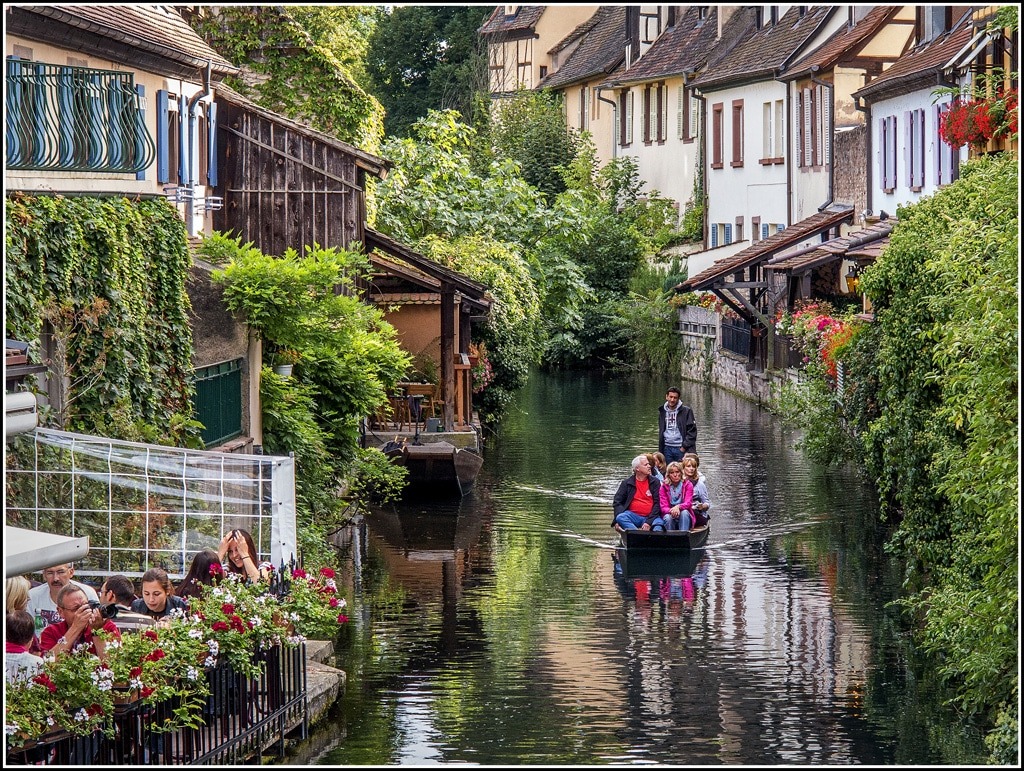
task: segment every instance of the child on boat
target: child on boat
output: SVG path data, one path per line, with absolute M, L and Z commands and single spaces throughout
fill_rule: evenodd
M 700 527 L 707 524 L 709 518 L 707 513 L 712 506 L 705 482 L 706 478 L 699 470 L 699 458 L 696 453 L 686 453 L 682 461 L 683 475 L 686 480 L 690 481 L 693 487 L 692 510 L 694 517 L 694 527 Z

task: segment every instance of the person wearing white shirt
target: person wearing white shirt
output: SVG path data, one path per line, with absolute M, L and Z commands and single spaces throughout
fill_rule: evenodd
M 30 590 L 28 611 L 37 621 L 41 618 L 45 626 L 61 620 L 56 601 L 57 596 L 61 589 L 70 583 L 79 586 L 85 594 L 88 600 L 98 602 L 99 598 L 96 592 L 92 587 L 73 580 L 74 572 L 73 563 L 67 563 L 46 568 L 43 572 L 44 583 Z

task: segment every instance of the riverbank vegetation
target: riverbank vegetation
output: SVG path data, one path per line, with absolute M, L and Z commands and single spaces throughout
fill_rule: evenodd
M 1018 626 L 1019 486 L 1019 162 L 1001 154 L 965 163 L 959 180 L 915 204 L 899 209 L 889 247 L 861 278 L 875 315 L 874 323 L 845 324 L 846 331 L 831 355 L 843 365 L 843 390 L 838 394 L 823 357 L 801 398 L 808 441 L 820 460 L 857 457 L 878 489 L 884 519 L 894 528 L 888 549 L 907 563 L 905 610 L 912 615 L 921 642 L 964 714 L 994 727 L 987 740 L 995 763 L 1010 763 L 1017 757 L 1019 717 Z

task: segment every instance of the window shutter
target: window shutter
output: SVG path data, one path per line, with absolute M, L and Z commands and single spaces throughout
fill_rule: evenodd
M 949 104 L 941 105 L 936 105 L 934 109 L 935 117 L 935 130 L 934 135 L 935 151 L 936 185 L 948 184 L 951 180 L 952 160 L 952 149 L 942 139 L 939 132 L 942 117 L 949 108 Z
M 631 144 L 633 140 L 633 119 L 634 97 L 634 92 L 631 90 L 627 92 L 626 99 L 626 127 L 625 125 L 626 144 Z
M 145 150 L 144 144 L 141 137 L 141 133 L 145 124 L 145 86 L 138 83 L 135 87 L 137 96 L 137 126 L 135 144 L 135 151 L 136 159 L 144 158 Z M 147 169 L 144 168 L 136 173 L 136 180 L 146 180 Z
M 208 135 L 208 184 L 212 187 L 216 187 L 218 183 L 218 179 L 217 160 L 218 156 L 217 143 L 217 106 L 215 102 L 211 102 L 209 106 Z
M 732 224 L 727 222 L 724 226 L 725 236 L 725 244 L 727 245 L 732 243 Z
M 913 162 L 914 158 L 913 147 L 913 128 L 912 113 L 909 111 L 904 111 L 904 133 L 903 152 L 906 183 L 908 187 L 912 185 L 914 176 Z
M 803 136 L 803 112 L 802 91 L 797 91 L 795 99 L 795 113 L 794 124 L 796 129 L 795 144 L 796 163 L 798 167 L 804 167 Z
M 897 142 L 896 140 L 898 127 L 896 116 L 890 116 L 888 119 L 890 123 L 888 153 L 889 179 L 891 187 L 895 189 L 898 183 L 897 162 Z
M 692 91 L 688 91 L 690 107 L 690 121 L 688 131 L 688 138 L 695 138 L 698 132 L 700 117 L 700 110 L 701 104 L 700 100 L 694 97 Z
M 187 112 L 187 98 L 182 94 L 179 98 L 179 105 L 178 120 L 179 124 L 178 139 L 178 184 L 187 186 L 190 182 L 188 151 L 188 143 L 187 139 L 189 131 L 189 122 Z
M 880 118 L 878 122 L 879 139 L 878 146 L 879 176 L 883 190 L 892 188 L 889 182 L 887 161 L 888 153 L 888 120 L 885 118 Z
M 710 224 L 711 243 L 711 247 L 714 248 L 718 246 L 718 224 Z
M 646 85 L 643 90 L 642 103 L 642 140 L 645 144 L 651 140 L 651 109 L 650 86 Z
M 780 233 L 784 231 L 785 227 L 782 223 L 776 225 L 776 233 Z
M 769 223 L 765 223 L 761 225 L 761 239 L 765 239 L 769 237 Z
M 831 163 L 832 116 L 830 100 L 824 98 L 827 92 L 822 88 L 822 98 L 821 102 L 822 122 L 822 130 L 821 132 L 823 144 L 822 151 L 823 164 L 827 165 Z
M 774 136 L 773 125 L 772 102 L 763 103 L 762 134 L 762 158 L 766 159 L 774 156 L 773 148 Z
M 156 118 L 157 170 L 157 182 L 163 184 L 169 182 L 169 127 L 168 94 L 167 90 L 158 90 L 156 96 L 157 109 Z
M 826 109 L 824 104 L 825 100 L 824 98 L 825 90 L 823 86 L 817 85 L 814 92 L 814 99 L 815 109 L 814 116 L 815 130 L 814 151 L 815 165 L 822 165 L 825 161 L 825 155 L 824 151 L 825 143 L 825 122 L 824 118 Z
M 689 106 L 686 101 L 687 91 L 684 86 L 678 86 L 678 92 L 677 115 L 677 131 L 679 139 L 687 139 L 686 127 L 684 117 Z
M 620 147 L 626 145 L 626 92 L 621 92 L 618 99 L 619 143 Z
M 803 144 L 803 166 L 811 166 L 814 162 L 813 148 L 812 117 L 812 112 L 813 104 L 811 98 L 811 89 L 803 88 L 803 109 L 802 122 Z
M 658 142 L 664 142 L 667 138 L 668 100 L 667 86 L 663 84 L 658 87 L 659 114 L 658 137 Z
M 920 108 L 914 111 L 916 117 L 914 135 L 915 133 L 915 155 L 914 162 L 916 173 L 915 185 L 921 187 L 925 185 L 925 112 L 923 108 Z

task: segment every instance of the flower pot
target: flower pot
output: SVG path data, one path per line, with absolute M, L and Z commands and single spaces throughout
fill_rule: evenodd
M 275 373 L 283 377 L 290 377 L 292 374 L 294 364 L 277 364 L 274 368 Z

